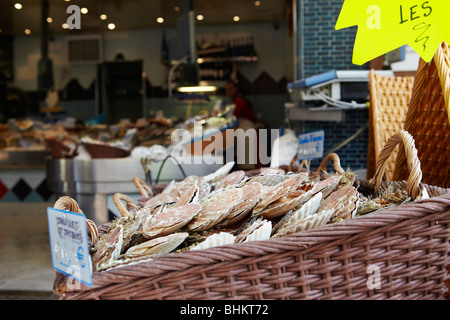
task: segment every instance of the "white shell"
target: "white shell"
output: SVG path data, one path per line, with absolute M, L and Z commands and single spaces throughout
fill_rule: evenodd
M 234 244 L 235 240 L 235 236 L 230 233 L 226 232 L 219 232 L 221 233 L 214 234 L 210 236 L 200 243 L 192 247 L 190 250 L 201 250 L 213 247 L 226 245 L 233 244 Z
M 123 242 L 123 225 L 117 225 L 112 231 L 104 235 L 97 244 L 98 244 L 98 248 L 93 257 L 92 261 L 95 265 L 95 269 L 98 269 L 102 267 L 102 265 L 111 261 L 118 259 L 121 253 Z M 114 250 L 108 256 L 104 256 L 111 247 Z M 114 233 L 117 229 L 119 233 L 116 237 Z M 114 234 L 114 239 L 111 239 L 113 234 Z M 113 240 L 115 242 L 109 242 Z
M 292 214 L 286 223 L 287 225 L 294 222 L 305 218 L 317 212 L 318 209 L 322 200 L 322 194 L 323 193 L 319 192 L 300 207 L 299 209 L 292 213 Z
M 297 221 L 285 227 L 280 229 L 273 237 L 278 237 L 299 232 L 310 230 L 324 225 L 329 221 L 332 216 L 334 212 L 333 210 L 326 210 L 314 214 L 303 219 Z
M 236 162 L 232 161 L 227 163 L 226 164 L 214 172 L 203 177 L 204 181 L 208 183 L 214 183 L 225 177 L 231 170 L 235 164 L 235 163 Z
M 138 245 L 129 248 L 125 254 L 125 257 L 130 258 L 144 256 L 158 256 L 168 254 L 181 244 L 185 240 L 189 234 L 185 232 L 181 232 L 179 233 L 174 233 L 167 236 L 160 237 L 150 240 Z
M 272 222 L 268 220 L 262 219 L 258 219 L 260 220 L 254 222 L 241 232 L 236 238 L 235 243 L 243 243 L 251 241 L 257 241 L 270 239 L 271 235 L 272 227 Z

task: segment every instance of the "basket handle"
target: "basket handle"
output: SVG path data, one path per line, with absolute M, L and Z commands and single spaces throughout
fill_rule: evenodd
M 340 164 L 340 160 L 339 156 L 335 153 L 331 153 L 327 155 L 322 161 L 316 172 L 319 174 L 321 172 L 327 172 L 326 169 L 327 166 L 331 159 L 332 161 L 333 159 L 333 163 L 335 171 L 341 174 L 344 174 L 345 172 L 342 168 Z
M 419 187 L 422 177 L 421 167 L 414 141 L 414 138 L 406 130 L 401 130 L 388 139 L 384 147 L 381 151 L 377 162 L 375 175 L 371 180 L 372 185 L 374 185 L 374 189 L 377 193 L 380 189 L 383 178 L 386 178 L 385 173 L 389 157 L 394 150 L 397 144 L 401 142 L 403 143 L 407 161 L 408 169 L 410 173 L 407 182 L 406 188 L 408 193 L 414 201 L 420 193 Z
M 290 162 L 288 170 L 291 171 L 292 171 L 292 168 L 297 159 L 297 153 L 296 153 L 291 160 L 291 162 Z
M 138 208 L 134 203 L 132 199 L 126 195 L 121 193 L 115 193 L 113 196 L 113 201 L 120 213 L 122 217 L 128 216 L 130 214 L 129 210 L 132 208 L 136 210 L 137 212 Z M 125 209 L 124 203 L 123 205 L 122 201 L 126 201 L 127 206 Z
M 62 196 L 55 202 L 54 207 L 56 209 L 69 211 L 84 214 L 75 200 L 70 197 L 66 196 Z M 91 237 L 91 241 L 90 241 L 89 245 L 92 246 L 98 241 L 99 237 L 98 229 L 94 221 L 91 220 L 86 218 L 87 229 L 88 233 Z
M 133 180 L 133 181 L 137 188 L 139 192 L 139 194 L 145 198 L 148 198 L 154 195 L 153 191 L 151 188 L 145 181 L 138 177 L 134 177 Z

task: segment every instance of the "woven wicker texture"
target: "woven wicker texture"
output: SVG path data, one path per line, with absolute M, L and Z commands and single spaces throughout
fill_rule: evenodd
M 90 154 L 91 158 L 95 159 L 106 158 L 121 158 L 129 156 L 131 152 L 122 148 L 117 147 L 108 145 L 106 144 L 88 143 L 84 142 L 83 145 L 87 152 Z
M 450 189 L 420 184 L 421 172 L 413 139 L 406 131 L 400 131 L 391 137 L 381 151 L 374 179 L 357 181 L 360 192 L 367 196 L 391 184 L 396 189 L 408 190 L 414 199 L 420 189 L 425 188 L 431 197 L 383 210 L 279 238 L 210 248 L 202 250 L 176 253 L 129 265 L 125 265 L 94 273 L 92 287 L 70 281 L 68 277 L 58 273 L 54 283 L 54 292 L 66 299 L 196 299 L 220 300 L 306 299 L 444 299 L 449 258 L 450 220 Z M 381 181 L 379 177 L 385 177 L 386 161 L 398 143 L 403 143 L 411 176 L 407 182 L 393 182 Z M 108 224 L 97 228 L 100 236 L 107 230 Z M 375 282 L 372 273 L 375 269 Z
M 378 74 L 372 69 L 369 74 L 370 90 L 369 129 L 368 151 L 367 164 L 367 177 L 370 178 L 375 174 L 376 163 L 381 150 L 389 137 L 403 128 L 414 83 L 414 77 L 384 76 Z M 392 154 L 387 166 L 386 174 L 391 181 L 392 179 L 395 166 L 395 160 L 397 156 L 397 148 Z
M 443 299 L 445 270 L 450 232 L 450 192 L 437 197 L 359 217 L 294 235 L 281 238 L 175 254 L 139 264 L 119 267 L 93 274 L 93 287 L 82 286 L 77 290 L 66 288 L 67 278 L 59 274 L 55 281 L 55 292 L 64 293 L 61 297 L 67 299 Z M 372 265 L 378 266 L 380 270 L 380 289 L 369 290 L 368 285 L 368 268 Z M 430 194 L 441 194 L 448 190 L 428 187 Z M 361 181 L 364 188 L 366 181 Z
M 447 188 L 450 187 L 450 125 L 449 118 L 450 116 L 448 103 L 450 94 L 450 71 L 449 48 L 447 44 L 443 43 L 436 53 L 433 60 L 429 64 L 420 59 L 418 69 L 416 75 L 410 104 L 405 122 L 404 129 L 410 133 L 414 138 L 423 173 L 422 182 L 428 184 Z M 398 155 L 393 180 L 403 180 L 407 176 L 406 159 L 403 150 L 400 150 Z

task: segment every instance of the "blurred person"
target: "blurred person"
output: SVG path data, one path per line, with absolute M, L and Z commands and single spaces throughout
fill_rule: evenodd
M 245 132 L 250 129 L 251 130 L 255 130 L 256 128 L 255 124 L 256 118 L 254 111 L 249 101 L 241 95 L 239 88 L 238 83 L 233 81 L 228 81 L 225 87 L 226 95 L 231 98 L 234 108 L 233 114 L 239 122 L 238 129 L 241 129 Z M 257 151 L 258 149 L 256 144 L 249 141 L 244 141 L 244 150 L 241 149 L 237 150 L 235 145 L 235 152 L 245 152 L 245 159 L 244 163 L 239 163 L 243 161 L 236 161 L 237 168 L 243 170 L 250 170 L 255 168 L 256 163 L 250 163 L 252 158 L 258 157 Z M 252 152 L 254 157 L 249 157 Z
M 235 106 L 233 114 L 235 115 L 238 120 L 245 119 L 252 122 L 255 122 L 256 118 L 252 107 L 250 103 L 247 99 L 242 96 L 239 89 L 238 83 L 230 80 L 226 84 L 226 95 L 231 98 L 233 103 Z

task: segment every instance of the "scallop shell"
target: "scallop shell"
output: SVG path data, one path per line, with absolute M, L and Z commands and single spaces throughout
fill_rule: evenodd
M 260 173 L 261 175 L 274 174 L 285 175 L 286 171 L 280 168 L 263 167 L 261 168 L 260 169 Z
M 334 212 L 333 216 L 331 217 L 330 222 L 337 222 L 341 220 L 348 219 L 354 217 L 357 211 L 359 200 L 359 193 L 355 187 L 349 185 L 345 185 L 330 194 L 327 198 L 323 200 L 318 210 L 318 211 L 327 210 L 333 210 Z
M 231 170 L 234 167 L 235 163 L 236 162 L 232 161 L 227 163 L 226 164 L 214 172 L 203 177 L 204 181 L 208 183 L 214 183 L 220 180 L 226 176 Z
M 159 212 L 150 216 L 144 225 L 142 233 L 144 237 L 150 239 L 161 236 L 164 236 L 177 231 L 191 221 L 194 217 L 201 209 L 201 205 L 197 203 L 189 203 L 184 205 L 173 207 L 166 210 L 159 211 Z
M 227 188 L 227 187 L 231 186 L 236 185 L 242 182 L 246 177 L 245 171 L 241 170 L 240 170 L 229 173 L 215 184 L 215 189 Z
M 322 192 L 323 199 L 327 198 L 330 193 L 334 191 L 339 184 L 341 177 L 340 175 L 336 174 L 335 174 L 328 177 L 324 180 L 317 182 L 313 184 L 313 189 L 312 189 L 314 194 L 318 192 Z
M 246 226 L 242 232 L 236 237 L 235 243 L 243 243 L 251 241 L 255 241 L 266 240 L 270 238 L 272 229 L 272 222 L 268 220 L 262 219 L 258 219 Z
M 298 208 L 285 216 L 274 228 L 273 232 L 275 233 L 279 230 L 288 226 L 300 220 L 312 215 L 316 213 L 321 203 L 322 199 L 322 194 L 323 193 L 319 192 Z
M 333 210 L 324 210 L 297 221 L 284 228 L 281 229 L 273 236 L 274 238 L 296 233 L 313 229 L 319 227 L 328 223 L 334 212 Z
M 187 237 L 189 233 L 183 232 L 179 233 L 174 233 L 167 236 L 160 237 L 150 240 L 144 242 L 138 245 L 132 247 L 128 249 L 124 255 L 127 258 L 139 257 L 148 256 L 159 256 L 164 255 L 169 253 L 178 247 Z
M 218 226 L 224 226 L 233 225 L 238 222 L 242 220 L 253 208 L 259 200 L 259 197 L 261 193 L 262 187 L 260 183 L 256 182 L 252 182 L 243 186 L 242 189 L 243 193 L 242 197 L 242 201 L 231 211 L 223 221 L 218 224 Z
M 199 187 L 196 185 L 191 185 L 191 186 L 182 191 L 181 195 L 178 198 L 175 204 L 175 207 L 184 205 L 190 203 L 196 203 L 198 202 L 199 194 Z
M 281 174 L 265 174 L 263 175 L 258 175 L 250 178 L 247 183 L 253 182 L 257 182 L 260 183 L 265 186 L 274 186 L 278 184 L 284 180 L 285 176 Z
M 176 181 L 175 180 L 171 180 L 171 182 L 165 187 L 161 193 L 170 193 L 173 189 L 176 183 Z
M 96 250 L 92 256 L 92 262 L 94 270 L 97 270 L 101 265 L 110 261 L 118 259 L 121 253 L 122 248 L 123 244 L 123 225 L 118 225 L 107 233 L 102 236 L 96 244 L 95 249 Z
M 236 238 L 233 234 L 226 232 L 219 232 L 221 233 L 216 233 L 209 236 L 203 241 L 198 244 L 192 246 L 189 250 L 201 250 L 213 247 L 221 246 L 225 245 L 234 244 L 235 242 L 235 238 Z
M 201 231 L 206 230 L 214 226 L 226 218 L 231 211 L 241 202 L 243 192 L 241 188 L 230 188 L 216 193 L 201 201 L 202 209 L 187 226 L 188 229 L 192 231 Z
M 103 271 L 108 269 L 115 268 L 128 265 L 134 265 L 143 262 L 147 262 L 152 260 L 155 258 L 143 256 L 144 257 L 136 257 L 130 258 L 122 256 L 119 259 L 107 261 L 97 268 L 97 271 Z
M 207 182 L 202 178 L 198 186 L 199 186 L 199 200 L 206 198 L 211 192 L 212 188 L 211 184 Z
M 310 198 L 310 192 L 305 192 L 304 194 L 290 198 L 284 197 L 270 204 L 258 214 L 267 219 L 272 219 L 283 215 L 301 205 L 305 202 Z
M 144 204 L 144 208 L 154 208 L 163 204 L 176 202 L 175 201 L 175 199 L 168 193 L 160 193 L 156 195 L 147 200 Z
M 296 190 L 300 184 L 307 176 L 307 174 L 300 173 L 298 174 L 292 175 L 288 178 L 283 181 L 267 192 L 261 195 L 260 200 L 253 210 L 253 214 L 257 215 L 265 209 L 268 205 L 285 196 Z

